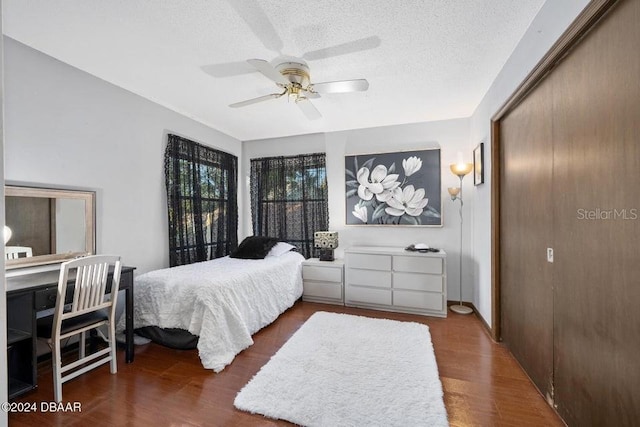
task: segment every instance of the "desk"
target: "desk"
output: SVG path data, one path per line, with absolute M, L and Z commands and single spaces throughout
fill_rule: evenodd
M 7 278 L 7 327 L 9 390 L 9 397 L 13 398 L 37 387 L 36 338 L 36 312 L 55 307 L 57 294 L 59 271 L 55 270 Z M 133 315 L 134 287 L 133 272 L 136 267 L 122 267 L 119 288 L 125 291 L 125 329 L 126 342 L 125 359 L 127 364 L 133 362 L 134 358 L 133 325 Z M 110 292 L 111 273 L 109 277 L 107 293 Z

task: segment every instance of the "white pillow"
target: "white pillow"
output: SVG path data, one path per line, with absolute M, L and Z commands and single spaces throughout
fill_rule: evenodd
M 278 242 L 269 252 L 266 256 L 265 258 L 270 257 L 276 257 L 288 252 L 296 248 L 295 246 L 285 242 Z

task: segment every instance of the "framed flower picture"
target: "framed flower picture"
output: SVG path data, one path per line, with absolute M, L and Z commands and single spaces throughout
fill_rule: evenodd
M 346 206 L 346 225 L 425 226 L 442 226 L 441 170 L 440 149 L 355 155 L 345 155 Z

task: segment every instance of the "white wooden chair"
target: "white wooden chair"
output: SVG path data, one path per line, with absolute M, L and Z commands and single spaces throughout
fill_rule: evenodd
M 21 258 L 21 255 L 24 255 L 24 257 L 33 257 L 33 252 L 31 247 L 17 246 L 5 246 L 5 260 L 11 260 Z
M 72 260 L 61 264 L 56 305 L 53 317 L 53 325 L 49 329 L 49 337 L 46 336 L 46 328 L 39 327 L 38 334 L 47 338 L 52 350 L 54 397 L 56 402 L 62 401 L 62 384 L 109 361 L 111 374 L 117 373 L 115 326 L 115 313 L 121 268 L 120 256 L 96 255 Z M 108 325 L 108 347 L 88 355 L 85 354 L 85 333 L 102 325 Z M 63 366 L 61 356 L 61 341 L 76 335 L 80 335 L 78 360 Z M 113 265 L 113 276 L 110 299 L 106 293 L 109 267 Z M 68 286 L 69 278 L 74 283 L 74 287 Z M 72 298 L 67 297 L 67 293 L 73 293 Z M 65 311 L 65 301 L 70 301 L 67 305 Z

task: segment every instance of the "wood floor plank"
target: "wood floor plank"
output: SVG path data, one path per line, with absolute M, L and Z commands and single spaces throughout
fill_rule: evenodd
M 299 301 L 271 325 L 254 335 L 254 345 L 242 352 L 219 374 L 203 369 L 196 350 L 184 351 L 170 349 L 153 343 L 136 347 L 135 363 L 124 364 L 124 352 L 118 351 L 118 374 L 111 375 L 107 364 L 68 383 L 63 386 L 63 402 L 79 402 L 83 405 L 80 413 L 51 412 L 9 413 L 9 425 L 18 427 L 35 425 L 96 427 L 117 425 L 142 426 L 282 426 L 291 424 L 236 410 L 232 402 L 239 391 L 312 314 L 319 310 L 422 323 L 429 326 L 439 369 L 450 425 L 455 426 L 563 426 L 562 422 L 546 403 L 505 347 L 492 341 L 478 318 L 450 313 L 446 319 L 318 304 Z M 38 367 L 38 388 L 17 400 L 23 402 L 48 402 L 53 400 L 51 362 L 41 362 Z

